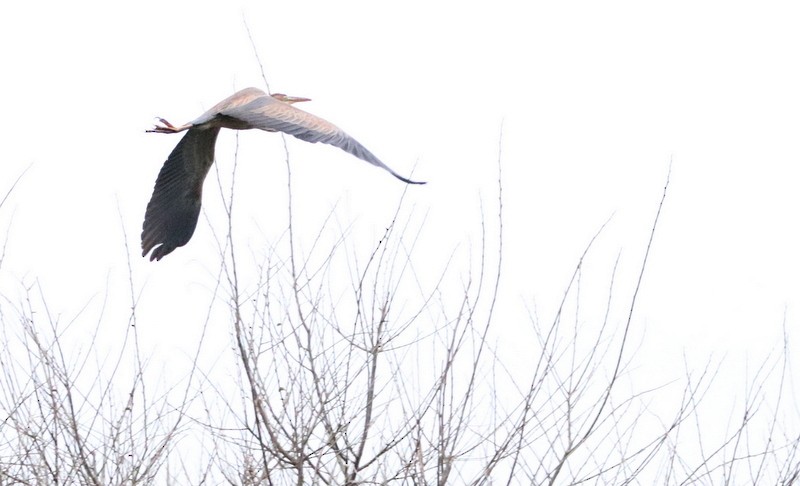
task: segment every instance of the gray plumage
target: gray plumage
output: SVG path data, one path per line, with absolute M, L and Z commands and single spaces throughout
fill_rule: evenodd
M 191 239 L 198 221 L 201 205 L 203 183 L 214 160 L 215 144 L 220 128 L 241 129 L 260 129 L 266 131 L 280 131 L 311 143 L 319 142 L 336 146 L 358 158 L 384 169 L 397 178 L 409 184 L 425 184 L 405 178 L 392 170 L 356 140 L 328 121 L 294 107 L 290 103 L 309 100 L 280 94 L 268 95 L 257 88 L 246 88 L 223 100 L 198 118 L 177 128 L 162 118 L 163 126 L 157 126 L 147 132 L 166 133 L 177 133 L 188 129 L 186 134 L 172 151 L 159 173 L 151 199 L 147 206 L 142 235 L 142 255 L 146 256 L 152 250 L 150 260 L 159 260 L 176 248 L 185 245 Z

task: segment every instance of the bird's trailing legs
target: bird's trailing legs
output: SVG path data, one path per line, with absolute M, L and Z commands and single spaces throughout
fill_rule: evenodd
M 173 125 L 169 122 L 163 118 L 158 117 L 157 119 L 162 125 L 157 124 L 151 129 L 145 131 L 148 133 L 168 133 L 166 134 L 178 133 L 186 130 L 192 127 L 192 125 L 188 124 L 177 127 Z

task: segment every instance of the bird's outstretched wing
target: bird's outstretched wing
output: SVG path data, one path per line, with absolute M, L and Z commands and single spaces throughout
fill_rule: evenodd
M 219 128 L 213 127 L 202 129 L 190 129 L 173 150 L 164 164 L 158 176 L 151 199 L 148 204 L 142 231 L 142 256 L 146 256 L 153 249 L 150 260 L 159 260 L 176 248 L 184 245 L 191 239 L 198 221 L 201 204 L 203 182 L 214 160 L 214 150 Z
M 330 122 L 262 93 L 263 96 L 254 97 L 245 103 L 221 108 L 217 114 L 242 122 L 252 128 L 256 128 L 267 131 L 280 131 L 311 143 L 323 143 L 335 146 L 361 159 L 385 170 L 404 182 L 411 184 L 423 184 L 425 183 L 410 180 L 398 174 L 380 160 L 356 140 L 345 132 Z

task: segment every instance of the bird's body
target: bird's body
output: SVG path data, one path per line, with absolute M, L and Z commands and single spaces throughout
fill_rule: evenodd
M 186 134 L 172 151 L 159 173 L 151 199 L 147 207 L 142 235 L 143 257 L 152 251 L 151 260 L 158 260 L 178 247 L 185 245 L 191 238 L 196 227 L 200 212 L 203 182 L 214 160 L 214 148 L 220 128 L 241 130 L 257 128 L 266 131 L 280 131 L 311 143 L 320 142 L 336 146 L 361 159 L 386 170 L 399 179 L 410 184 L 425 184 L 407 179 L 394 172 L 358 142 L 336 126 L 323 119 L 291 106 L 291 103 L 309 100 L 280 94 L 269 95 L 256 88 L 246 88 L 225 99 L 191 122 L 177 127 L 160 118 L 163 125 L 148 131 L 159 133 L 176 133 L 187 130 Z

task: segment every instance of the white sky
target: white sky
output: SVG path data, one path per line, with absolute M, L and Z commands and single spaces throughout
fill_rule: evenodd
M 420 217 L 428 214 L 417 258 L 435 267 L 455 249 L 477 244 L 480 200 L 493 212 L 498 142 L 502 123 L 505 240 L 503 300 L 510 340 L 526 325 L 522 305 L 535 303 L 540 318 L 549 321 L 582 249 L 604 221 L 614 215 L 592 256 L 598 298 L 605 297 L 606 275 L 621 250 L 620 298 L 628 296 L 672 158 L 672 181 L 635 318 L 641 369 L 657 370 L 659 379 L 681 378 L 684 352 L 694 363 L 725 356 L 729 363 L 756 362 L 779 344 L 784 311 L 790 336 L 796 339 L 800 300 L 800 235 L 798 231 L 800 138 L 800 8 L 795 2 L 435 2 L 410 0 L 402 2 L 132 2 L 4 2 L 0 7 L 0 131 L 3 137 L 0 189 L 4 191 L 27 166 L 32 166 L 0 214 L 3 231 L 11 224 L 2 281 L 7 293 L 38 279 L 53 313 L 74 316 L 88 301 L 101 299 L 108 280 L 112 315 L 125 316 L 127 268 L 122 227 L 131 249 L 136 288 L 144 290 L 139 325 L 146 342 L 168 354 L 170 343 L 199 332 L 218 263 L 211 229 L 225 231 L 213 178 L 205 185 L 210 223 L 203 216 L 192 241 L 156 264 L 138 256 L 141 222 L 158 170 L 179 137 L 144 133 L 158 115 L 178 124 L 190 120 L 238 88 L 264 85 L 242 20 L 246 17 L 273 91 L 313 98 L 303 108 L 338 124 L 399 172 L 430 183 L 409 189 L 406 199 Z M 290 140 L 297 216 L 307 234 L 313 234 L 336 203 L 343 226 L 355 222 L 354 236 L 371 248 L 386 225 L 404 188 L 397 180 L 333 148 Z M 286 224 L 284 155 L 279 136 L 250 132 L 240 134 L 237 219 L 247 244 L 278 240 Z M 217 154 L 220 172 L 228 178 L 232 167 L 234 134 L 222 132 Z M 736 374 L 724 377 L 741 390 L 747 380 Z M 523 344 L 509 348 L 524 354 Z

